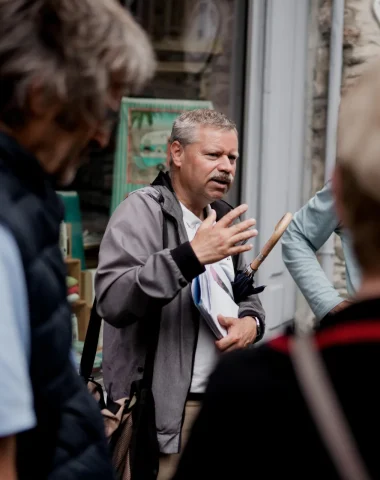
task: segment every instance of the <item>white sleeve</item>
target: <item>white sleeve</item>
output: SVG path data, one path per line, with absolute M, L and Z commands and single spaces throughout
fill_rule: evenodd
M 30 351 L 30 329 L 26 283 L 20 253 L 14 238 L 9 231 L 0 224 L 0 304 L 1 308 L 0 319 L 0 438 L 16 434 L 34 427 L 36 423 L 31 383 L 29 373 Z

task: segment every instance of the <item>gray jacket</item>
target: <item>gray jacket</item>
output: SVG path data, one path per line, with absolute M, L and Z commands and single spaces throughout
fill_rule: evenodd
M 185 403 L 191 384 L 193 364 L 198 332 L 199 314 L 192 301 L 190 288 L 192 279 L 204 271 L 188 241 L 181 207 L 170 185 L 170 180 L 166 174 L 160 174 L 153 187 L 160 193 L 160 204 L 148 194 L 152 187 L 146 187 L 135 192 L 120 204 L 109 221 L 99 252 L 99 263 L 95 281 L 95 288 L 99 313 L 105 321 L 103 348 L 103 371 L 105 387 L 111 398 L 115 400 L 129 395 L 131 383 L 142 376 L 145 354 L 146 339 L 144 333 L 150 322 L 157 321 L 157 310 L 163 307 L 159 339 L 155 361 L 153 388 L 156 407 L 156 418 L 158 438 L 161 452 L 169 454 L 180 451 L 180 435 Z M 264 312 L 257 296 L 253 295 L 239 305 L 239 317 L 250 315 L 258 317 L 264 329 Z M 168 248 L 163 249 L 163 217 L 165 213 L 168 237 Z M 231 209 L 225 202 L 215 202 L 212 207 L 217 210 L 218 204 L 227 211 Z M 238 269 L 243 266 L 238 258 Z

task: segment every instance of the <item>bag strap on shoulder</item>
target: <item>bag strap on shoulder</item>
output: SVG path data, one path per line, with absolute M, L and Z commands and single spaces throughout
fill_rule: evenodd
M 312 338 L 308 335 L 296 334 L 290 341 L 290 355 L 299 384 L 302 393 L 322 439 L 341 478 L 345 480 L 371 480 L 361 456 L 349 424 L 345 416 L 325 366 Z
M 87 383 L 93 373 L 92 372 L 98 345 L 102 319 L 97 312 L 97 301 L 95 297 L 91 310 L 90 318 L 86 334 L 82 355 L 80 365 L 80 374 Z
M 97 311 L 97 299 L 95 297 L 91 311 L 89 323 L 87 330 L 81 359 L 80 366 L 80 374 L 87 384 L 91 376 L 92 372 L 99 340 L 102 319 Z M 157 313 L 157 320 L 151 323 L 147 329 L 147 338 L 148 336 L 147 351 L 145 361 L 143 377 L 144 386 L 148 388 L 152 386 L 155 356 L 157 348 L 159 336 L 162 308 Z M 146 187 L 144 193 L 152 197 L 155 201 L 161 205 L 160 201 L 161 195 L 154 187 Z M 163 248 L 168 248 L 168 233 L 166 216 L 162 209 L 163 217 Z

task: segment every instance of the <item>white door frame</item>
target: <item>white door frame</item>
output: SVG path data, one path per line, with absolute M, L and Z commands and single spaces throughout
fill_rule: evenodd
M 274 228 L 279 211 L 288 211 L 295 212 L 301 204 L 305 146 L 306 94 L 306 87 L 308 76 L 308 65 L 307 61 L 308 39 L 309 0 L 249 0 L 247 39 L 247 71 L 243 144 L 242 153 L 242 178 L 241 201 L 249 204 L 249 214 L 257 219 L 260 237 L 254 242 L 256 255 Z M 268 306 L 265 302 L 266 292 L 262 295 L 264 306 L 268 314 L 267 333 L 268 338 L 278 332 L 278 328 L 296 314 L 296 286 L 283 265 L 278 244 L 271 258 L 266 261 L 256 275 L 257 284 L 265 283 L 273 285 L 279 281 L 283 291 L 273 303 L 273 296 L 268 295 Z M 280 144 L 289 171 L 282 184 L 283 190 L 281 205 L 276 204 L 276 191 L 267 191 L 276 166 L 278 149 L 272 147 L 276 140 Z M 283 132 L 279 132 L 279 122 L 284 119 L 284 109 L 280 115 L 277 111 L 283 90 L 288 92 L 286 112 L 286 124 Z M 281 72 L 285 61 L 285 67 L 290 69 L 282 79 Z M 284 52 L 283 39 L 290 47 Z M 251 252 L 247 258 L 253 257 Z

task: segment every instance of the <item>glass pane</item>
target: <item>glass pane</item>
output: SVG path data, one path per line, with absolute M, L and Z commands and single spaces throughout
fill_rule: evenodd
M 156 76 L 138 97 L 186 100 L 204 100 L 211 101 L 214 107 L 228 115 L 239 124 L 243 100 L 245 14 L 246 10 L 246 0 L 136 0 L 121 2 L 128 6 L 139 22 L 149 34 L 154 46 L 158 62 Z M 112 190 L 112 179 L 115 145 L 114 136 L 108 148 L 100 152 L 91 152 L 89 163 L 83 167 L 71 189 L 78 191 L 81 203 L 83 229 L 102 235 L 109 218 Z M 153 177 L 158 173 L 153 171 Z
M 144 95 L 156 98 L 169 98 L 212 101 L 215 108 L 229 115 L 232 101 L 230 87 L 234 74 L 231 68 L 234 64 L 233 59 L 233 51 L 235 43 L 235 17 L 238 0 L 141 0 L 133 3 L 133 9 L 142 25 L 148 32 L 152 40 L 158 59 L 157 75 L 151 85 L 145 90 Z

